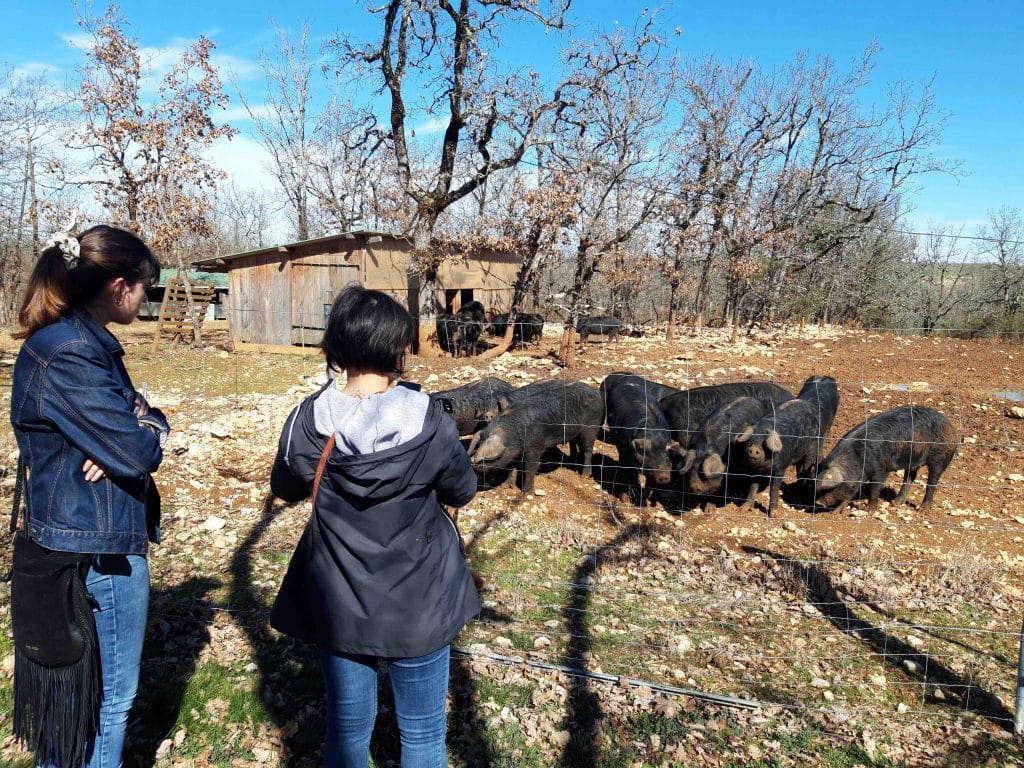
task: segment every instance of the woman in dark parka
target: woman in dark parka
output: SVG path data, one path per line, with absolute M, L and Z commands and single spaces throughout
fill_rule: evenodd
M 462 507 L 476 495 L 476 479 L 452 417 L 415 386 L 395 384 L 415 328 L 407 311 L 386 294 L 350 285 L 334 301 L 322 343 L 329 367 L 347 373 L 304 400 L 285 422 L 271 479 L 272 493 L 288 502 L 314 495 L 313 513 L 294 553 L 272 611 L 271 624 L 281 632 L 318 645 L 328 700 L 328 722 L 323 764 L 329 768 L 366 766 L 375 715 L 378 665 L 388 666 L 401 736 L 403 768 L 446 766 L 445 731 L 450 642 L 481 607 L 455 525 L 440 505 Z M 314 492 L 314 481 L 322 464 L 322 474 Z

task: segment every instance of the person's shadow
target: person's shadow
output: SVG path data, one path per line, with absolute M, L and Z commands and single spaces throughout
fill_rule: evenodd
M 148 623 L 142 657 L 138 692 L 132 713 L 145 712 L 144 717 L 130 719 L 123 760 L 125 768 L 147 768 L 155 764 L 157 751 L 162 741 L 173 736 L 172 731 L 178 719 L 185 693 L 195 673 L 199 654 L 209 641 L 211 624 L 214 612 L 209 600 L 209 594 L 221 585 L 217 580 L 205 577 L 195 577 L 181 584 L 151 592 Z
M 230 563 L 231 580 L 230 599 L 237 622 L 248 638 L 254 654 L 259 678 L 259 693 L 263 706 L 280 733 L 282 764 L 291 768 L 305 768 L 317 765 L 323 742 L 324 718 L 324 697 L 319 664 L 313 646 L 274 632 L 269 625 L 270 602 L 273 596 L 254 586 L 254 571 L 259 566 L 256 558 L 264 535 L 275 517 L 288 506 L 268 493 L 264 499 L 262 515 L 236 549 Z

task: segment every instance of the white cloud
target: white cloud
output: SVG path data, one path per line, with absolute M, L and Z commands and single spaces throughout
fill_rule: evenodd
M 230 124 L 249 122 L 252 118 L 248 109 L 240 103 L 234 103 L 222 109 L 216 110 L 213 114 L 215 119 L 219 122 L 226 122 Z M 258 118 L 266 118 L 271 116 L 272 112 L 272 106 L 264 103 L 259 104 L 250 104 L 251 111 Z
M 442 133 L 447 129 L 449 122 L 449 118 L 432 118 L 415 126 L 412 130 L 417 135 L 430 135 Z
M 195 41 L 184 37 L 172 37 L 164 45 L 139 45 L 138 51 L 143 75 L 140 87 L 142 93 L 148 95 L 156 94 L 164 77 L 175 65 Z M 211 54 L 210 60 L 224 84 L 250 80 L 260 75 L 261 71 L 258 61 L 228 53 L 219 52 L 215 47 Z M 83 32 L 59 35 L 67 44 L 84 52 L 93 46 L 93 39 L 90 34 Z
M 207 157 L 218 167 L 228 173 L 228 180 L 242 188 L 274 189 L 278 183 L 268 169 L 270 165 L 270 156 L 261 143 L 243 134 L 238 134 L 229 140 L 225 138 L 217 139 L 206 153 Z
M 30 78 L 41 76 L 50 81 L 56 81 L 63 71 L 60 67 L 55 67 L 53 64 L 45 62 L 28 61 L 23 62 L 12 68 L 11 75 L 15 78 Z

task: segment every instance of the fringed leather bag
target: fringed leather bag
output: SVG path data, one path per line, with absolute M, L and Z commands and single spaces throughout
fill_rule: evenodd
M 85 588 L 85 578 L 92 560 L 91 555 L 53 551 L 39 546 L 27 535 L 29 508 L 24 508 L 25 528 L 16 530 L 25 480 L 25 464 L 19 459 L 11 523 L 14 539 L 11 574 L 11 617 L 15 652 L 13 733 L 18 740 L 34 753 L 36 765 L 52 765 L 58 768 L 78 768 L 84 764 L 97 731 L 102 684 L 95 620 L 93 614 L 94 599 Z

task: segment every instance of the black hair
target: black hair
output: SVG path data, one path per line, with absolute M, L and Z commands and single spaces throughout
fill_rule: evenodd
M 405 351 L 414 340 L 414 322 L 408 311 L 396 300 L 383 292 L 352 284 L 343 289 L 333 302 L 321 344 L 329 368 L 337 370 L 351 368 L 396 376 L 401 376 Z

